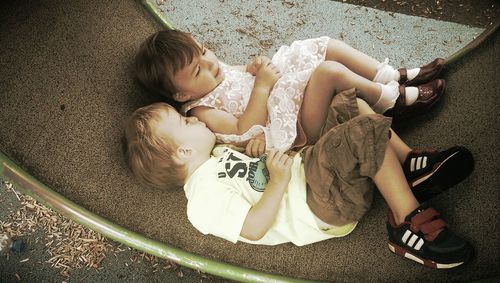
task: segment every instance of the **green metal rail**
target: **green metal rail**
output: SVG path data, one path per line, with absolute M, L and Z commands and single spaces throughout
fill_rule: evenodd
M 206 258 L 149 238 L 120 226 L 81 207 L 45 185 L 32 176 L 13 162 L 4 154 L 0 151 L 0 176 L 16 185 L 16 188 L 40 202 L 76 222 L 101 234 L 110 239 L 136 249 L 158 257 L 170 260 L 178 264 L 207 273 L 232 280 L 244 282 L 311 282 L 311 281 L 288 278 L 283 276 L 260 272 L 252 269 L 237 266 Z M 452 64 L 477 47 L 494 33 L 500 25 L 500 20 L 485 29 L 486 30 L 464 47 L 446 59 L 448 64 Z M 173 25 L 166 19 L 151 0 L 141 0 L 144 6 L 160 24 L 164 28 L 172 29 Z

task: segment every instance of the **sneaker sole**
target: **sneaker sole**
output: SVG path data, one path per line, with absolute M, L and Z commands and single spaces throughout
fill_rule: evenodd
M 416 180 L 410 182 L 413 191 L 419 201 L 428 200 L 432 198 L 467 178 L 473 170 L 474 166 L 474 161 L 471 153 L 463 147 L 454 147 L 449 151 L 456 151 L 447 158 L 438 164 L 432 171 Z
M 456 267 L 461 265 L 465 263 L 464 261 L 455 263 L 438 263 L 432 260 L 422 258 L 399 246 L 391 242 L 388 243 L 390 251 L 398 255 L 403 257 L 414 261 L 428 267 L 436 269 L 448 269 Z

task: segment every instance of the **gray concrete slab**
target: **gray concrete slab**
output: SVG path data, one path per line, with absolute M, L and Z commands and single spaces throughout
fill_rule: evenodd
M 260 55 L 272 56 L 281 45 L 289 45 L 295 40 L 321 36 L 325 35 L 342 40 L 382 62 L 387 56 L 395 66 L 419 66 L 432 60 L 437 57 L 445 57 L 458 50 L 480 33 L 483 29 L 459 24 L 389 12 L 332 1 L 323 0 L 293 1 L 190 1 L 174 0 L 172 1 L 156 1 L 163 3 L 156 6 L 163 10 L 163 14 L 178 29 L 192 32 L 200 41 L 208 44 L 222 60 L 235 65 L 246 63 L 251 56 Z

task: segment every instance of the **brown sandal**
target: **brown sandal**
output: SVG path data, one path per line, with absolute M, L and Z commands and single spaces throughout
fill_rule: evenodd
M 425 83 L 429 82 L 437 78 L 445 66 L 446 62 L 443 58 L 436 58 L 434 61 L 421 67 L 419 72 L 417 76 L 411 80 L 408 80 L 407 73 L 407 68 L 402 68 L 398 69 L 400 74 L 400 78 L 399 83 L 408 86 L 414 86 L 421 85 Z
M 386 116 L 403 119 L 425 113 L 425 112 L 439 101 L 444 93 L 445 89 L 445 81 L 441 79 L 437 79 L 422 85 L 416 86 L 418 89 L 418 98 L 414 103 L 410 105 L 406 105 L 406 100 L 405 85 L 400 85 L 399 90 L 400 94 L 393 108 L 388 110 L 383 114 Z

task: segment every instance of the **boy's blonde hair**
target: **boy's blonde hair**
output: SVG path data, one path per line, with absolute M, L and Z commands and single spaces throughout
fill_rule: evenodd
M 145 185 L 161 189 L 168 189 L 183 186 L 187 171 L 184 165 L 178 164 L 174 159 L 177 146 L 172 138 L 161 134 L 157 131 L 157 127 L 162 117 L 166 114 L 168 110 L 176 111 L 173 107 L 165 103 L 156 103 L 137 109 L 128 120 L 125 127 L 126 149 L 126 157 L 129 165 L 132 171 L 139 181 Z
M 192 37 L 189 33 L 182 32 L 182 31 L 166 29 L 155 33 L 146 39 L 142 44 L 135 58 L 136 78 L 139 83 L 147 90 L 153 93 L 160 94 L 168 99 L 168 103 L 179 109 L 181 104 L 173 99 L 173 95 L 178 92 L 174 83 L 174 76 L 177 72 L 191 63 L 195 57 L 199 56 L 202 52 L 201 48 Z

